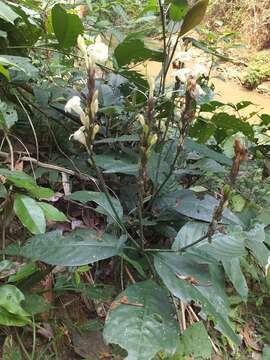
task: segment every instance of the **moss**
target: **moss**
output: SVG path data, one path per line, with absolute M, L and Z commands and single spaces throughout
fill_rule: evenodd
M 243 75 L 241 81 L 243 85 L 247 88 L 251 89 L 255 88 L 263 82 L 270 79 L 270 72 L 269 53 L 265 52 L 256 55 L 254 59 L 252 59 L 249 65 Z

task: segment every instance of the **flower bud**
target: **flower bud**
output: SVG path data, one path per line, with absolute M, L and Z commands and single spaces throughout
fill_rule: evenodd
M 100 129 L 100 126 L 97 124 L 96 124 L 93 129 L 92 133 L 91 140 L 94 141 L 96 136 Z
M 156 144 L 157 140 L 158 140 L 158 138 L 157 134 L 153 134 L 155 135 L 149 136 L 148 143 L 150 147 L 151 147 Z
M 77 44 L 84 57 L 88 56 L 87 55 L 87 48 L 85 42 L 85 41 L 82 35 L 79 35 L 77 39 Z
M 137 121 L 139 121 L 142 127 L 145 125 L 145 120 L 143 115 L 142 114 L 138 114 L 136 118 Z

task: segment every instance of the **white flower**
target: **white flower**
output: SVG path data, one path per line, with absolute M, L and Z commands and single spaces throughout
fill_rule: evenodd
M 205 91 L 202 89 L 200 85 L 196 84 L 195 88 L 191 91 L 191 94 L 192 98 L 195 98 L 193 99 L 198 100 L 199 97 L 204 96 L 206 95 Z
M 70 136 L 69 140 L 74 139 L 74 140 L 79 142 L 85 146 L 86 146 L 86 138 L 84 133 L 85 127 L 83 126 L 81 127 L 75 132 Z
M 185 83 L 190 76 L 192 76 L 192 69 L 188 68 L 181 68 L 183 69 L 179 69 L 173 72 L 172 71 L 172 75 L 175 77 L 179 77 L 178 78 L 181 82 Z
M 74 96 L 70 99 L 69 99 L 65 106 L 65 112 L 70 113 L 73 111 L 74 112 L 80 116 L 85 113 L 83 111 L 83 110 L 81 106 L 81 100 L 79 96 Z
M 176 60 L 178 60 L 183 63 L 185 63 L 192 60 L 192 53 L 190 49 L 189 51 L 183 52 L 178 52 L 176 55 Z
M 197 65 L 196 63 L 192 69 L 192 75 L 196 78 L 198 78 L 203 75 L 207 77 L 209 72 L 207 66 L 203 63 L 198 63 Z
M 102 42 L 101 37 L 98 35 L 96 39 L 94 44 L 92 44 L 87 48 L 87 52 L 93 63 L 104 63 L 108 60 L 109 54 L 109 50 L 107 45 L 106 44 Z
M 267 263 L 265 267 L 265 275 L 267 278 L 269 270 L 270 266 L 270 257 L 269 255 Z

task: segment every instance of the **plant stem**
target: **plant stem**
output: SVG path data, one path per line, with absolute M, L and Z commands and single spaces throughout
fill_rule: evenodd
M 92 149 L 87 148 L 88 154 L 90 158 L 92 164 L 98 176 L 99 181 L 111 208 L 115 216 L 115 219 L 120 227 L 126 234 L 136 247 L 136 248 L 140 248 L 140 247 L 136 240 L 130 235 L 122 221 L 119 217 L 119 216 L 112 202 L 111 197 L 108 190 L 104 179 L 102 173 L 100 169 L 97 165 L 94 158 L 94 154 Z
M 161 0 L 159 0 L 159 5 L 161 18 L 162 26 L 163 47 L 163 57 L 162 70 L 162 74 L 160 82 L 160 85 L 159 94 L 161 91 L 164 92 L 165 84 L 164 86 L 165 79 L 166 61 L 166 50 L 167 46 L 166 41 L 166 31 L 165 16 L 163 6 Z

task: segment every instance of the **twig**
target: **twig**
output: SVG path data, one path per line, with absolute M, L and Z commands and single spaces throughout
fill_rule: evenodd
M 78 178 L 85 181 L 93 181 L 95 184 L 98 180 L 89 175 L 81 173 L 76 172 L 70 169 L 65 168 L 61 166 L 45 163 L 37 160 L 37 159 L 28 156 L 24 156 L 20 158 L 21 161 L 33 163 L 43 168 L 47 169 L 61 172 Z M 5 152 L 0 151 L 0 157 L 8 159 L 9 158 L 9 154 Z
M 125 265 L 125 269 L 131 282 L 134 284 L 136 283 L 136 282 L 129 269 L 127 266 L 128 265 Z
M 181 306 L 182 322 L 182 328 L 184 332 L 186 329 L 186 324 L 185 309 L 185 304 L 181 301 L 180 300 Z
M 36 132 L 33 123 L 29 114 L 19 97 L 18 97 L 16 93 L 15 96 L 22 108 L 25 113 L 30 125 L 34 136 L 36 147 L 36 157 L 38 161 L 39 159 L 39 145 Z

